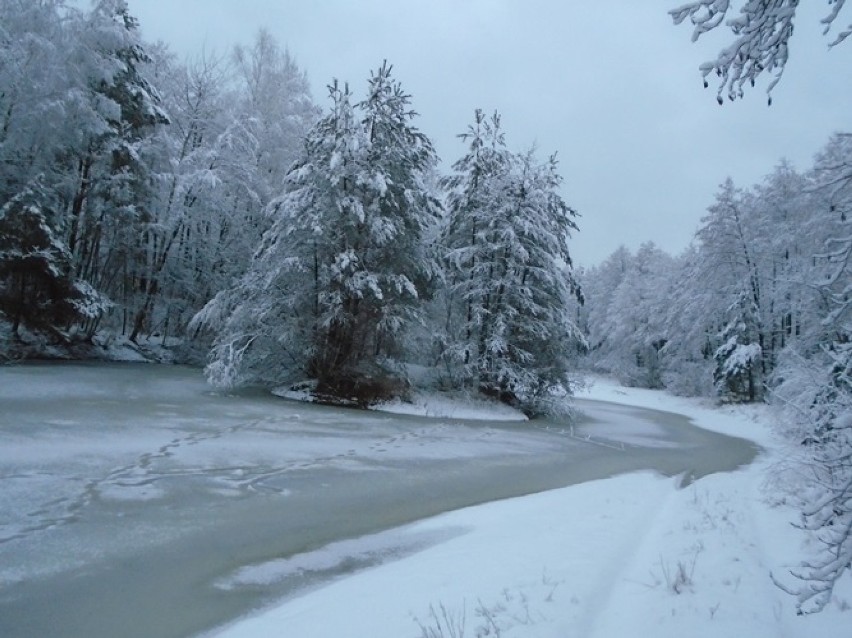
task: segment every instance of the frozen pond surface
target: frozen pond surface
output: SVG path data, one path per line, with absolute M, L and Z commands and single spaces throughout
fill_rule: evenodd
M 748 463 L 757 451 L 750 443 L 695 428 L 679 415 L 588 401 L 576 402 L 586 416 L 574 427 L 555 422 L 491 422 L 425 418 L 297 404 L 256 392 L 225 394 L 212 391 L 197 370 L 182 367 L 110 364 L 27 364 L 0 368 L 0 637 L 190 637 L 275 599 L 440 540 L 375 534 L 444 511 L 640 469 L 698 476 Z

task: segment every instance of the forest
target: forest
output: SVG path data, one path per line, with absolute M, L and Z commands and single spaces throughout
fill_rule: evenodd
M 306 384 L 317 396 L 363 404 L 405 395 L 416 382 L 412 369 L 426 369 L 435 388 L 484 394 L 520 408 L 530 416 L 558 412 L 585 369 L 615 375 L 625 384 L 730 402 L 768 401 L 780 407 L 781 426 L 807 459 L 813 491 L 802 524 L 821 535 L 826 547 L 822 562 L 803 568 L 801 601 L 825 601 L 833 582 L 852 562 L 852 327 L 850 323 L 852 239 L 852 134 L 837 132 L 803 172 L 781 160 L 758 185 L 722 184 L 685 253 L 671 256 L 649 241 L 634 252 L 622 247 L 596 267 L 574 268 L 568 245 L 578 229 L 578 213 L 564 200 L 557 158 L 508 147 L 500 114 L 477 109 L 460 128 L 467 152 L 442 166 L 427 135 L 417 128 L 413 99 L 381 59 L 361 87 L 332 80 L 325 100 L 314 101 L 305 72 L 267 31 L 224 56 L 204 55 L 183 63 L 164 46 L 143 42 L 136 20 L 121 0 L 102 0 L 84 12 L 60 2 L 1 1 L 0 19 L 0 358 L 94 356 L 115 341 L 168 345 L 178 361 L 204 362 L 210 382 L 221 386 Z
M 87 14 L 66 9 L 61 3 L 5 3 L 2 111 L 3 205 L 0 220 L 0 309 L 7 325 L 6 356 L 58 346 L 72 349 L 113 340 L 183 342 L 183 359 L 211 351 L 207 374 L 216 385 L 279 385 L 310 380 L 319 396 L 363 403 L 400 394 L 409 386 L 403 363 L 442 369 L 441 383 L 485 393 L 535 413 L 551 408 L 550 393 L 569 384 L 569 361 L 585 341 L 566 312 L 578 292 L 567 244 L 576 213 L 560 197 L 556 157 L 539 160 L 533 150 L 519 153 L 507 148 L 499 116 L 477 111 L 464 136 L 470 150 L 442 177 L 430 138 L 416 128 L 411 100 L 385 61 L 376 68 L 359 98 L 346 84 L 332 82 L 326 110 L 314 104 L 304 72 L 268 33 L 260 32 L 250 47 L 237 47 L 229 58 L 203 57 L 191 64 L 179 64 L 167 50 L 141 42 L 137 23 L 122 2 L 100 2 Z

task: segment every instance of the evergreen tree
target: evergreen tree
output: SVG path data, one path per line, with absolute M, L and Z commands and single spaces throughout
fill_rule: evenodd
M 492 212 L 496 207 L 501 182 L 509 176 L 511 157 L 506 145 L 499 115 L 495 112 L 488 120 L 482 110 L 476 109 L 473 124 L 459 137 L 469 143 L 468 152 L 452 165 L 453 173 L 442 180 L 442 185 L 447 191 L 447 215 L 442 229 L 441 240 L 444 267 L 447 279 L 445 335 L 442 340 L 443 357 L 450 373 L 452 383 L 470 384 L 477 376 L 480 351 L 484 336 L 482 329 L 484 323 L 480 272 L 482 265 L 490 262 L 491 253 L 484 240 L 484 232 L 488 227 Z
M 570 389 L 568 373 L 578 342 L 585 341 L 569 313 L 569 298 L 578 292 L 567 244 L 571 231 L 576 229 L 575 212 L 565 203 L 558 191 L 560 181 L 553 156 L 545 165 L 537 162 L 532 151 L 520 156 L 506 152 L 497 115 L 488 122 L 477 110 L 474 124 L 464 137 L 470 140 L 469 153 L 454 165 L 455 174 L 444 181 L 451 191 L 448 197 L 448 216 L 442 241 L 448 271 L 450 304 L 447 324 L 449 344 L 443 356 L 454 377 L 463 384 L 534 414 L 549 410 L 551 394 L 556 388 Z
M 68 340 L 65 331 L 73 322 L 99 318 L 110 304 L 86 283 L 78 280 L 73 276 L 70 252 L 53 230 L 55 214 L 44 200 L 42 185 L 36 184 L 13 198 L 0 208 L 0 314 L 4 314 L 11 324 L 13 334 L 18 335 L 21 327 L 45 333 L 62 341 Z
M 330 86 L 332 109 L 308 134 L 301 157 L 286 177 L 283 194 L 268 207 L 273 222 L 253 260 L 250 271 L 232 293 L 220 296 L 200 317 L 228 316 L 216 342 L 210 373 L 212 380 L 225 384 L 252 381 L 275 383 L 308 377 L 318 381 L 317 393 L 346 397 L 357 393 L 369 399 L 384 392 L 380 387 L 403 351 L 402 337 L 421 319 L 423 303 L 431 295 L 438 269 L 423 238 L 438 217 L 439 203 L 427 188 L 427 177 L 437 161 L 429 139 L 411 125 L 410 98 L 390 76 L 391 67 L 383 65 L 370 79 L 368 99 L 353 107 L 348 87 Z

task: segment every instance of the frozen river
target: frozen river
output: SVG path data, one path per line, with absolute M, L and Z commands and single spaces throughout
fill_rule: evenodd
M 227 394 L 212 391 L 198 370 L 182 367 L 110 364 L 31 364 L 0 367 L 0 637 L 175 637 L 196 635 L 271 601 L 378 562 L 411 552 L 440 539 L 383 536 L 383 542 L 347 542 L 448 510 L 641 469 L 695 476 L 732 469 L 750 461 L 757 452 L 751 443 L 695 428 L 678 415 L 591 401 L 576 402 L 585 415 L 574 429 L 557 422 L 512 423 L 420 418 L 293 403 L 258 392 Z M 245 568 L 291 557 L 290 567 L 274 579 L 241 581 Z

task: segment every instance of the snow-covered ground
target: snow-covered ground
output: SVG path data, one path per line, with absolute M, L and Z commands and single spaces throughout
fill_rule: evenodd
M 754 464 L 732 473 L 712 474 L 682 487 L 683 479 L 636 473 L 460 510 L 358 541 L 358 547 L 375 548 L 399 544 L 400 538 L 432 539 L 426 549 L 351 575 L 234 623 L 215 634 L 221 638 L 259 638 L 285 635 L 306 638 L 353 636 L 374 638 L 490 636 L 537 638 L 654 636 L 836 638 L 852 635 L 852 578 L 843 578 L 832 604 L 820 615 L 796 616 L 794 601 L 771 582 L 770 574 L 789 582 L 789 571 L 806 552 L 803 535 L 791 526 L 797 514 L 777 495 L 764 490 L 769 469 L 784 458 L 784 446 L 771 435 L 767 412 L 759 407 L 716 408 L 705 402 L 672 397 L 663 393 L 622 387 L 598 378 L 581 396 L 622 404 L 649 407 L 688 415 L 701 427 L 754 440 L 766 450 Z M 242 570 L 222 586 L 254 582 L 260 585 L 279 574 L 327 564 L 352 551 L 352 547 L 330 546 L 319 551 Z

